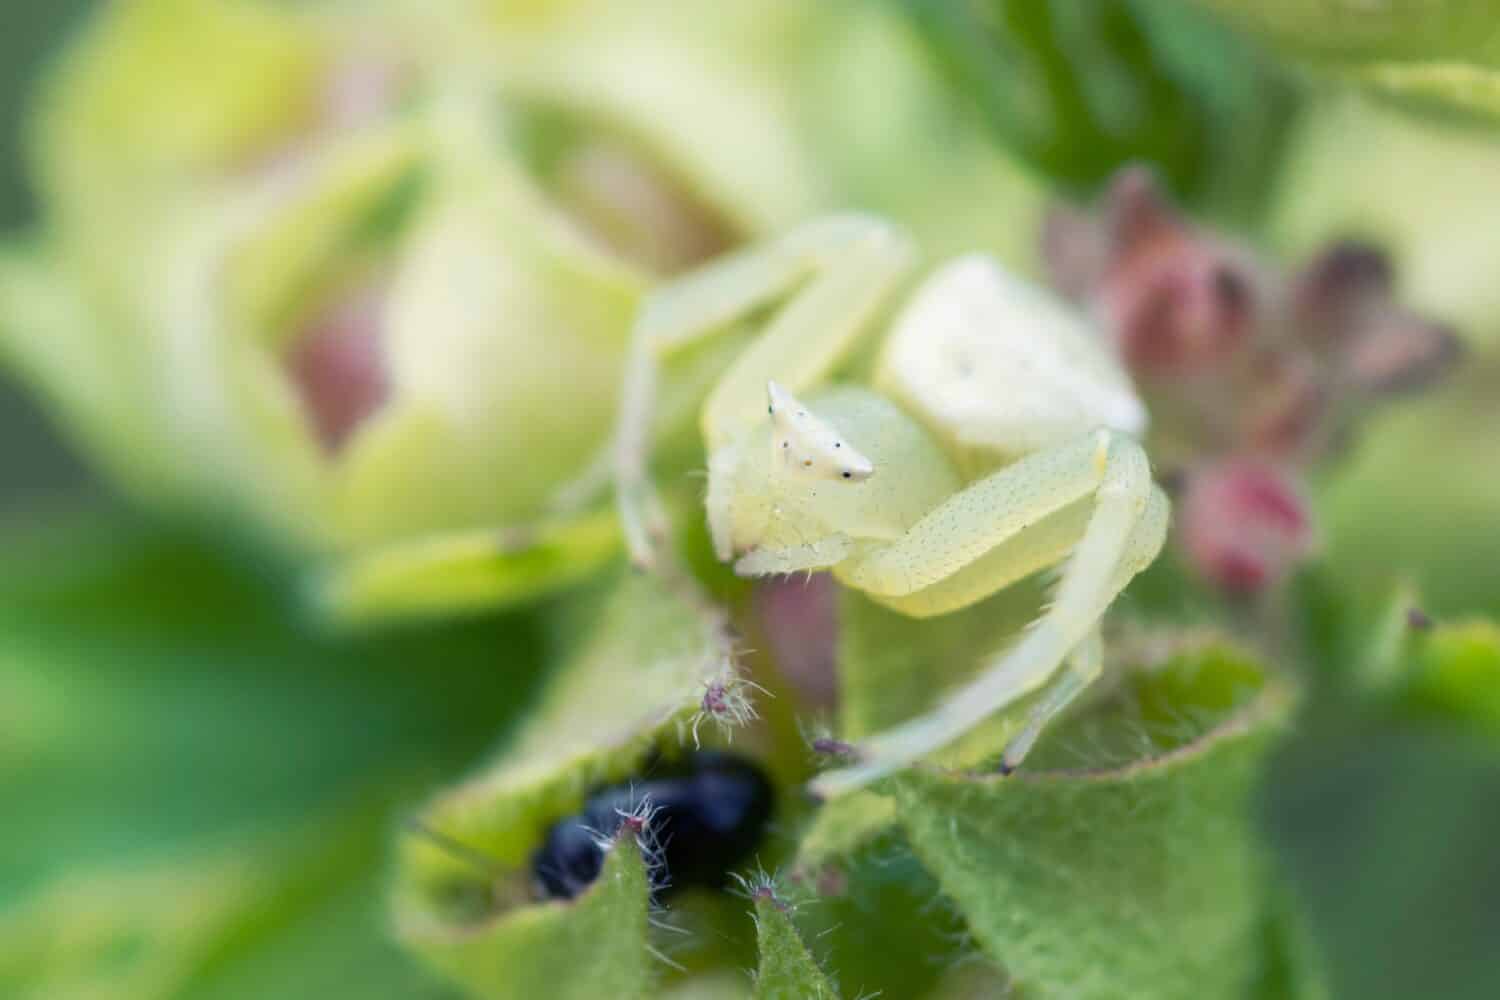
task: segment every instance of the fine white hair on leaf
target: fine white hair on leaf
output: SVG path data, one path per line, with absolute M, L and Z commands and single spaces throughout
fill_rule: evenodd
M 695 748 L 701 748 L 700 727 L 706 721 L 716 724 L 726 742 L 732 742 L 735 731 L 758 719 L 759 715 L 755 707 L 751 692 L 756 691 L 769 697 L 775 697 L 768 690 L 741 675 L 732 660 L 726 660 L 717 674 L 704 681 L 704 693 L 698 710 L 691 719 L 691 733 Z
M 660 825 L 657 820 L 661 807 L 645 795 L 637 801 L 633 787 L 630 793 L 630 806 L 626 808 L 616 807 L 615 812 L 620 822 L 611 835 L 593 828 L 585 827 L 602 853 L 609 853 L 621 837 L 630 837 L 638 849 L 650 883 L 658 893 L 668 885 L 664 843 L 660 838 Z
M 670 958 L 664 953 L 650 944 L 645 946 L 647 952 L 656 960 L 678 972 L 687 972 L 686 967 Z
M 779 873 L 769 872 L 758 863 L 756 869 L 749 874 L 729 873 L 736 885 L 732 892 L 753 903 L 761 899 L 767 900 L 784 913 L 795 913 L 798 907 L 798 901 L 792 898 L 784 888 L 784 882 Z

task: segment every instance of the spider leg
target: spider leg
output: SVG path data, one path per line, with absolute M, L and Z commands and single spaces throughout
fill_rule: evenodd
M 912 261 L 912 251 L 906 238 L 890 225 L 870 217 L 834 216 L 806 225 L 777 240 L 726 257 L 659 289 L 646 303 L 632 333 L 613 448 L 613 468 L 619 512 L 632 562 L 645 569 L 654 565 L 665 537 L 665 518 L 648 475 L 650 436 L 660 363 L 677 351 L 722 333 L 754 309 L 796 290 L 795 296 L 772 318 L 710 393 L 703 412 L 704 435 L 711 455 L 739 433 L 765 417 L 766 384 L 773 378 L 795 392 L 816 383 L 845 356 Z
M 999 769 L 1004 774 L 1012 773 L 1022 762 L 1048 724 L 1055 718 L 1101 674 L 1103 665 L 1102 639 L 1096 627 L 1069 655 L 1062 673 L 1029 710 L 1023 728 L 1006 743 Z
M 905 597 L 947 580 L 999 547 L 1015 541 L 1064 508 L 1097 492 L 1105 478 L 1112 451 L 1119 450 L 1126 439 L 1107 431 L 1096 431 L 1043 451 L 1032 453 L 955 493 L 924 516 L 901 537 L 840 567 L 839 574 L 844 582 L 876 597 Z M 983 594 L 998 589 L 998 585 L 984 588 Z
M 952 742 L 984 719 L 1010 705 L 1045 683 L 1069 654 L 1094 631 L 1107 608 L 1133 576 L 1156 558 L 1166 535 L 1168 500 L 1151 482 L 1149 464 L 1140 446 L 1125 436 L 1113 436 L 1108 449 L 1103 478 L 1095 492 L 1093 510 L 1083 534 L 1066 563 L 1053 606 L 1018 643 L 932 711 L 875 736 L 858 748 L 859 764 L 824 773 L 812 781 L 812 792 L 826 798 L 852 791 Z

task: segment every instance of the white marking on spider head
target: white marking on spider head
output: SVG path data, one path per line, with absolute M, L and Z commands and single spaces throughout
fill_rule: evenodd
M 856 482 L 868 479 L 874 472 L 873 463 L 844 439 L 834 427 L 815 415 L 803 404 L 774 381 L 768 381 L 768 409 L 772 426 L 773 466 L 778 465 L 793 474 L 811 479 Z

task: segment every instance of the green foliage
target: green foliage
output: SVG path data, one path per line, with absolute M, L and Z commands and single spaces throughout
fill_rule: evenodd
M 531 906 L 464 929 L 460 934 L 447 935 L 439 928 L 430 931 L 447 939 L 430 943 L 423 928 L 403 927 L 408 940 L 432 965 L 463 986 L 471 996 L 498 998 L 544 996 L 568 1000 L 594 1000 L 605 995 L 630 1000 L 649 996 L 653 978 L 652 957 L 647 948 L 648 878 L 641 854 L 632 838 L 617 838 L 595 883 L 576 900 Z
M 873 791 L 861 790 L 823 805 L 801 838 L 797 856 L 799 867 L 814 872 L 826 864 L 849 857 L 890 830 L 895 823 L 895 804 L 890 797 Z
M 619 551 L 619 530 L 612 511 L 606 511 L 510 531 L 477 531 L 440 536 L 390 546 L 341 562 L 318 579 L 311 599 L 323 620 L 341 626 L 372 625 L 406 619 L 439 618 L 482 612 L 533 600 L 595 576 Z
M 991 658 L 1000 653 L 1032 618 L 1043 597 L 1040 582 L 1035 580 L 1007 589 L 965 610 L 931 619 L 913 619 L 872 601 L 857 591 L 841 589 L 839 597 L 839 735 L 851 742 L 873 735 L 934 706 L 944 690 L 978 673 Z M 874 790 L 862 790 L 825 805 L 801 840 L 797 863 L 813 870 L 832 860 L 847 857 L 889 829 L 896 818 L 890 798 Z M 1007 716 L 990 721 L 943 754 L 945 760 L 967 764 L 992 753 L 1014 727 L 1014 717 Z
M 1496 10 L 1490 3 L 1457 0 L 1417 3 L 1350 4 L 1336 11 L 1297 0 L 1195 0 L 1200 5 L 1217 10 L 1231 21 L 1291 58 L 1388 97 L 1427 109 L 1469 114 L 1493 120 L 1500 116 L 1500 50 L 1493 29 Z
M 1383 417 L 1322 491 L 1321 504 L 1327 538 L 1327 569 L 1338 591 L 1367 599 L 1382 597 L 1397 577 L 1407 579 L 1421 595 L 1426 610 L 1435 617 L 1500 614 L 1500 532 L 1494 531 L 1496 503 L 1500 501 L 1500 469 L 1493 460 L 1497 374 L 1475 357 L 1459 385 L 1433 398 L 1411 403 Z
M 111 5 L 99 12 L 78 44 L 44 78 L 31 125 L 35 177 L 54 206 L 64 207 L 63 227 L 80 241 L 98 237 L 99 228 L 132 230 L 146 223 L 178 184 L 268 149 L 315 115 L 317 63 L 324 54 L 322 41 L 306 19 L 267 6 L 214 0 L 141 0 L 127 5 Z
M 1316 977 L 1316 960 L 1304 957 L 1303 930 L 1267 910 L 1266 863 L 1253 831 L 1250 801 L 1266 751 L 1284 722 L 1291 699 L 1287 684 L 1232 647 L 1212 644 L 1184 652 L 1166 663 L 1131 669 L 1115 692 L 1082 706 L 1046 735 L 1016 777 L 917 770 L 824 808 L 802 839 L 797 863 L 805 870 L 847 872 L 846 865 L 895 833 L 931 873 L 980 947 L 1027 989 L 1041 995 L 1113 997 L 1124 982 L 1129 996 L 1243 995 L 1256 980 L 1296 981 L 1300 990 Z M 841 597 L 842 734 L 852 740 L 925 710 L 949 687 L 972 675 L 1014 640 L 1041 600 L 1040 589 L 1018 588 L 955 614 L 927 620 L 911 620 L 851 593 Z M 993 757 L 1019 719 L 1016 711 L 992 721 L 942 757 L 950 765 L 971 768 Z
M 774 885 L 752 888 L 759 950 L 759 963 L 754 986 L 754 1000 L 838 1000 L 839 993 L 810 953 L 793 921 L 787 905 L 776 897 Z
M 1447 625 L 1419 638 L 1410 669 L 1398 694 L 1403 709 L 1417 716 L 1447 721 L 1459 721 L 1493 737 L 1500 737 L 1500 628 L 1491 622 L 1476 621 L 1465 625 Z
M 938 774 L 919 768 L 891 783 L 912 848 L 963 912 L 975 940 L 1029 991 L 1041 996 L 1093 997 L 1146 996 L 1162 998 L 1241 995 L 1255 971 L 1254 947 L 1263 905 L 1261 858 L 1248 822 L 1251 795 L 1263 755 L 1289 704 L 1286 687 L 1230 648 L 1210 647 L 1130 678 L 1123 689 L 1046 736 L 1017 777 Z
M 957 5 L 906 0 L 901 4 L 917 24 L 955 89 L 978 107 L 984 119 L 1018 154 L 1064 185 L 1087 192 L 1124 163 L 1141 160 L 1154 164 L 1180 194 L 1199 197 L 1215 195 L 1232 204 L 1259 193 L 1253 169 L 1272 149 L 1287 96 L 1265 77 L 1244 45 L 1189 11 L 1137 0 L 990 0 Z
M 194 544 L 133 525 L 116 517 L 61 516 L 47 525 L 4 526 L 5 565 L 0 574 L 0 719 L 7 735 L 0 780 L 7 821 L 0 861 L 0 994 L 23 997 L 96 996 L 129 1000 L 314 995 L 431 996 L 430 982 L 391 941 L 380 917 L 390 827 L 421 787 L 474 757 L 525 703 L 545 643 L 531 618 L 503 617 L 442 630 L 416 629 L 377 641 L 304 635 L 272 587 L 255 583 Z
M 1263 788 L 1265 825 L 1325 961 L 1330 995 L 1392 1000 L 1418 996 L 1479 1000 L 1495 996 L 1496 974 L 1491 946 L 1500 927 L 1494 903 L 1500 884 L 1494 863 L 1493 831 L 1500 820 L 1500 760 L 1492 741 L 1449 731 L 1437 717 L 1403 721 L 1384 712 L 1354 716 L 1325 706 L 1310 714 L 1294 741 L 1276 756 Z
M 1309 926 L 1301 899 L 1289 887 L 1281 883 L 1272 875 L 1265 894 L 1267 898 L 1261 925 L 1261 945 L 1247 997 L 1251 1000 L 1329 1000 L 1330 994 L 1326 981 L 1325 964 Z
M 78 445 L 135 495 L 162 509 L 221 520 L 296 561 L 338 555 L 375 556 L 385 544 L 420 544 L 435 534 L 531 526 L 608 437 L 624 334 L 647 276 L 589 240 L 501 143 L 491 94 L 466 83 L 427 47 L 449 19 L 402 20 L 396 5 L 368 4 L 357 13 L 226 0 L 144 0 L 103 8 L 45 78 L 28 130 L 44 225 L 0 263 L 0 359 L 36 386 Z M 345 83 L 360 89 L 362 119 L 341 123 L 335 106 Z M 513 599 L 521 588 L 509 573 L 496 598 Z M 458 600 L 479 600 L 472 579 Z
M 724 663 L 677 595 L 619 572 L 612 513 L 537 521 L 551 488 L 574 475 L 607 431 L 621 333 L 648 279 L 575 240 L 559 157 L 532 174 L 524 114 L 566 122 L 575 153 L 596 141 L 643 156 L 737 239 L 850 204 L 900 217 L 934 250 L 988 249 L 1024 269 L 1050 188 L 1086 189 L 1125 159 L 1152 159 L 1197 206 L 1246 213 L 1269 177 L 1293 100 L 1236 35 L 1171 0 L 859 4 L 724 0 L 696 18 L 666 0 L 495 3 L 490 47 L 509 93 L 427 103 L 469 53 L 398 46 L 422 84 L 354 141 L 310 128 L 349 26 L 314 9 L 219 0 L 113 3 L 47 79 L 33 124 L 37 184 L 51 205 L 46 233 L 0 258 L 0 351 L 119 482 L 165 509 L 249 507 L 266 535 L 354 547 L 307 586 L 119 519 L 63 517 L 0 527 L 0 765 L 0 995 L 135 1000 L 288 996 L 830 997 L 878 992 L 887 997 L 1162 997 L 1493 997 L 1495 739 L 1500 727 L 1500 631 L 1446 617 L 1498 611 L 1493 371 L 1383 422 L 1321 494 L 1330 563 L 1288 599 L 1312 646 L 1313 707 L 1298 745 L 1276 757 L 1263 795 L 1295 893 L 1261 847 L 1253 802 L 1292 699 L 1288 681 L 1229 646 L 1109 642 L 1111 679 L 1049 732 L 1018 776 L 984 774 L 1019 713 L 994 720 L 935 760 L 819 810 L 795 801 L 806 750 L 792 733 L 804 706 L 782 689 L 749 751 L 772 762 L 784 807 L 763 853 L 823 896 L 791 911 L 774 893 L 752 892 L 754 929 L 727 893 L 693 892 L 653 915 L 637 844 L 619 840 L 598 883 L 574 902 L 536 902 L 528 885 L 531 851 L 593 788 L 688 748 L 704 684 Z M 1250 234 L 1301 251 L 1345 231 L 1387 244 L 1399 259 L 1404 301 L 1454 322 L 1478 345 L 1498 330 L 1487 200 L 1497 159 L 1492 135 L 1354 103 L 1314 100 L 1299 117 L 1271 221 Z M 1291 63 L 1442 117 L 1500 117 L 1492 10 L 1484 3 L 1318 5 L 1200 0 Z M 374 264 L 398 268 L 410 359 L 464 358 L 451 370 L 415 365 L 408 411 L 364 450 L 332 462 L 263 390 L 309 310 Z M 919 713 L 1009 645 L 1045 597 L 1035 579 L 959 614 L 918 622 L 846 593 L 840 611 L 838 736 L 855 741 Z M 226 322 L 166 331 L 159 254 L 220 224 L 216 211 L 275 150 L 338 145 L 347 169 L 225 258 Z M 699 464 L 692 412 L 737 345 L 700 351 L 673 373 L 659 428 L 681 439 L 662 469 Z M 1409 628 L 1406 596 L 1364 615 L 1351 606 L 1409 570 L 1438 626 Z M 173 408 L 170 397 L 235 399 L 235 434 Z M 167 343 L 225 346 L 225 363 L 163 367 Z M 675 518 L 706 561 L 694 480 Z M 308 627 L 286 596 L 310 591 L 332 632 Z M 1152 605 L 1148 575 L 1116 612 Z M 715 592 L 731 602 L 744 591 L 715 566 Z M 466 781 L 450 782 L 499 738 L 498 751 Z M 652 920 L 688 930 L 679 951 Z M 407 625 L 372 638 L 358 629 L 395 619 Z M 477 365 L 469 346 L 510 346 Z
M 944 690 L 972 677 L 1007 647 L 1036 615 L 1044 594 L 1040 581 L 1035 579 L 1004 590 L 964 610 L 929 619 L 914 619 L 876 603 L 854 590 L 841 590 L 839 616 L 840 736 L 852 741 L 875 734 L 936 705 Z M 978 745 L 981 753 L 990 752 L 1011 725 L 1001 720 L 974 739 L 961 742 L 959 746 Z M 973 759 L 959 750 L 955 759 Z
M 495 763 L 440 796 L 422 811 L 412 833 L 401 840 L 394 901 L 396 922 L 403 939 L 424 959 L 478 995 L 507 995 L 509 962 L 495 957 L 528 955 L 528 965 L 518 966 L 519 983 L 535 985 L 567 968 L 585 938 L 592 953 L 605 956 L 605 968 L 577 967 L 577 990 L 608 984 L 615 975 L 624 987 L 645 982 L 631 964 L 647 953 L 644 881 L 633 902 L 641 908 L 641 921 L 608 917 L 630 903 L 619 886 L 576 908 L 530 901 L 530 858 L 553 822 L 577 812 L 592 787 L 634 775 L 655 751 L 673 755 L 683 751 L 707 681 L 721 669 L 711 640 L 690 610 L 651 576 L 627 573 L 599 588 L 592 598 L 571 607 L 558 627 L 571 646 L 524 725 Z
M 1327 570 L 1306 574 L 1294 594 L 1307 644 L 1311 698 L 1295 734 L 1272 760 L 1261 789 L 1263 825 L 1297 896 L 1288 920 L 1313 930 L 1330 994 L 1388 1000 L 1427 995 L 1479 1000 L 1494 995 L 1495 971 L 1486 944 L 1500 931 L 1492 903 L 1500 887 L 1489 830 L 1500 820 L 1500 760 L 1491 715 L 1500 675 L 1494 624 L 1474 618 L 1448 623 L 1441 608 L 1408 582 L 1368 595 Z M 1481 573 L 1448 582 L 1443 593 L 1475 602 L 1488 596 Z M 1433 525 L 1434 541 L 1464 523 Z M 1276 949 L 1292 959 L 1309 949 Z M 1414 912 L 1442 917 L 1412 922 Z M 1385 944 L 1372 952 L 1372 939 Z
M 57 746 L 53 727 L 86 724 L 91 689 L 110 722 L 93 730 L 109 741 L 88 761 L 0 774 L 11 801 L 37 803 L 40 784 L 70 790 L 68 811 L 50 815 L 23 809 L 9 830 L 19 863 L 0 870 L 17 894 L 6 915 L 0 969 L 21 996 L 109 981 L 112 997 L 256 995 L 336 982 L 354 962 L 380 995 L 418 995 L 421 981 L 395 958 L 370 910 L 395 798 L 377 789 L 402 788 L 423 760 L 462 761 L 507 713 L 523 705 L 524 674 L 496 673 L 494 624 L 336 643 L 299 637 L 264 593 L 240 583 L 192 547 L 99 534 L 87 524 L 11 547 L 15 571 L 0 581 L 7 627 L 2 644 L 8 728 L 24 748 Z M 633 772 L 648 752 L 680 748 L 709 670 L 700 623 L 648 579 L 626 575 L 567 605 L 552 627 L 567 654 L 528 720 L 493 766 L 431 802 L 419 820 L 473 853 L 406 831 L 400 838 L 395 922 L 409 945 L 433 967 L 478 995 L 509 996 L 547 984 L 548 995 L 642 995 L 664 970 L 649 953 L 644 874 L 630 846 L 612 854 L 605 880 L 575 903 L 529 904 L 524 886 L 529 857 L 548 823 L 577 809 L 589 786 Z M 1095 870 L 1127 850 L 1141 853 L 1136 898 L 1219 936 L 1257 919 L 1242 894 L 1244 829 L 1238 799 L 1269 719 L 1255 714 L 1274 692 L 1255 693 L 1256 669 L 1222 650 L 1181 662 L 1086 711 L 1037 751 L 1043 769 L 1073 742 L 1121 754 L 1152 732 L 1165 756 L 1086 779 L 1044 774 L 1005 782 L 916 772 L 892 785 L 896 797 L 864 800 L 900 812 L 901 828 L 981 945 L 1039 990 L 1049 973 L 1015 945 L 1054 934 L 1085 949 L 1099 943 L 1067 920 L 1026 917 L 1028 932 L 997 944 L 995 899 L 1069 912 L 1046 888 L 1092 878 L 1110 899 L 1116 886 Z M 809 907 L 811 925 L 839 927 L 825 941 L 847 986 L 925 994 L 940 970 L 928 960 L 957 929 L 938 911 L 913 920 L 935 888 L 887 833 L 871 864 L 853 857 L 871 845 L 834 850 L 849 893 Z M 757 901 L 766 957 L 759 989 L 821 975 L 781 910 Z M 271 775 L 279 795 L 240 796 L 224 769 Z M 89 857 L 85 849 L 111 821 L 144 841 Z M 1210 884 L 1212 907 L 1182 911 L 1184 886 Z M 957 877 L 974 836 L 985 838 L 986 867 Z M 151 822 L 115 811 L 155 787 Z M 162 728 L 157 699 L 183 697 L 176 730 Z M 256 682 L 275 700 L 274 739 L 268 740 Z M 318 700 L 333 698 L 348 727 L 327 728 Z M 535 646 L 506 653 L 512 671 L 538 654 Z M 92 665 L 102 643 L 118 666 L 101 674 Z M 519 618 L 505 621 L 511 643 L 527 634 Z M 32 867 L 34 857 L 56 858 L 56 875 Z M 1213 850 L 1186 856 L 1171 846 L 1196 842 Z M 216 650 L 216 671 L 200 673 L 206 650 Z M 1254 960 L 1248 931 L 1239 966 Z M 72 700 L 57 700 L 64 677 Z
M 892 829 L 859 845 L 857 849 L 815 869 L 798 868 L 799 882 L 820 892 L 815 900 L 799 903 L 796 919 L 806 941 L 813 943 L 818 961 L 848 996 L 930 996 L 941 987 L 947 971 L 956 965 L 998 967 L 974 953 L 962 912 L 942 895 L 936 881 L 913 854 L 900 829 Z

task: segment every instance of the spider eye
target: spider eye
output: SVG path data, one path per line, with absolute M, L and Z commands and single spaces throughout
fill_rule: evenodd
M 844 479 L 848 479 L 852 478 L 852 473 L 849 471 L 845 471 L 841 474 Z

